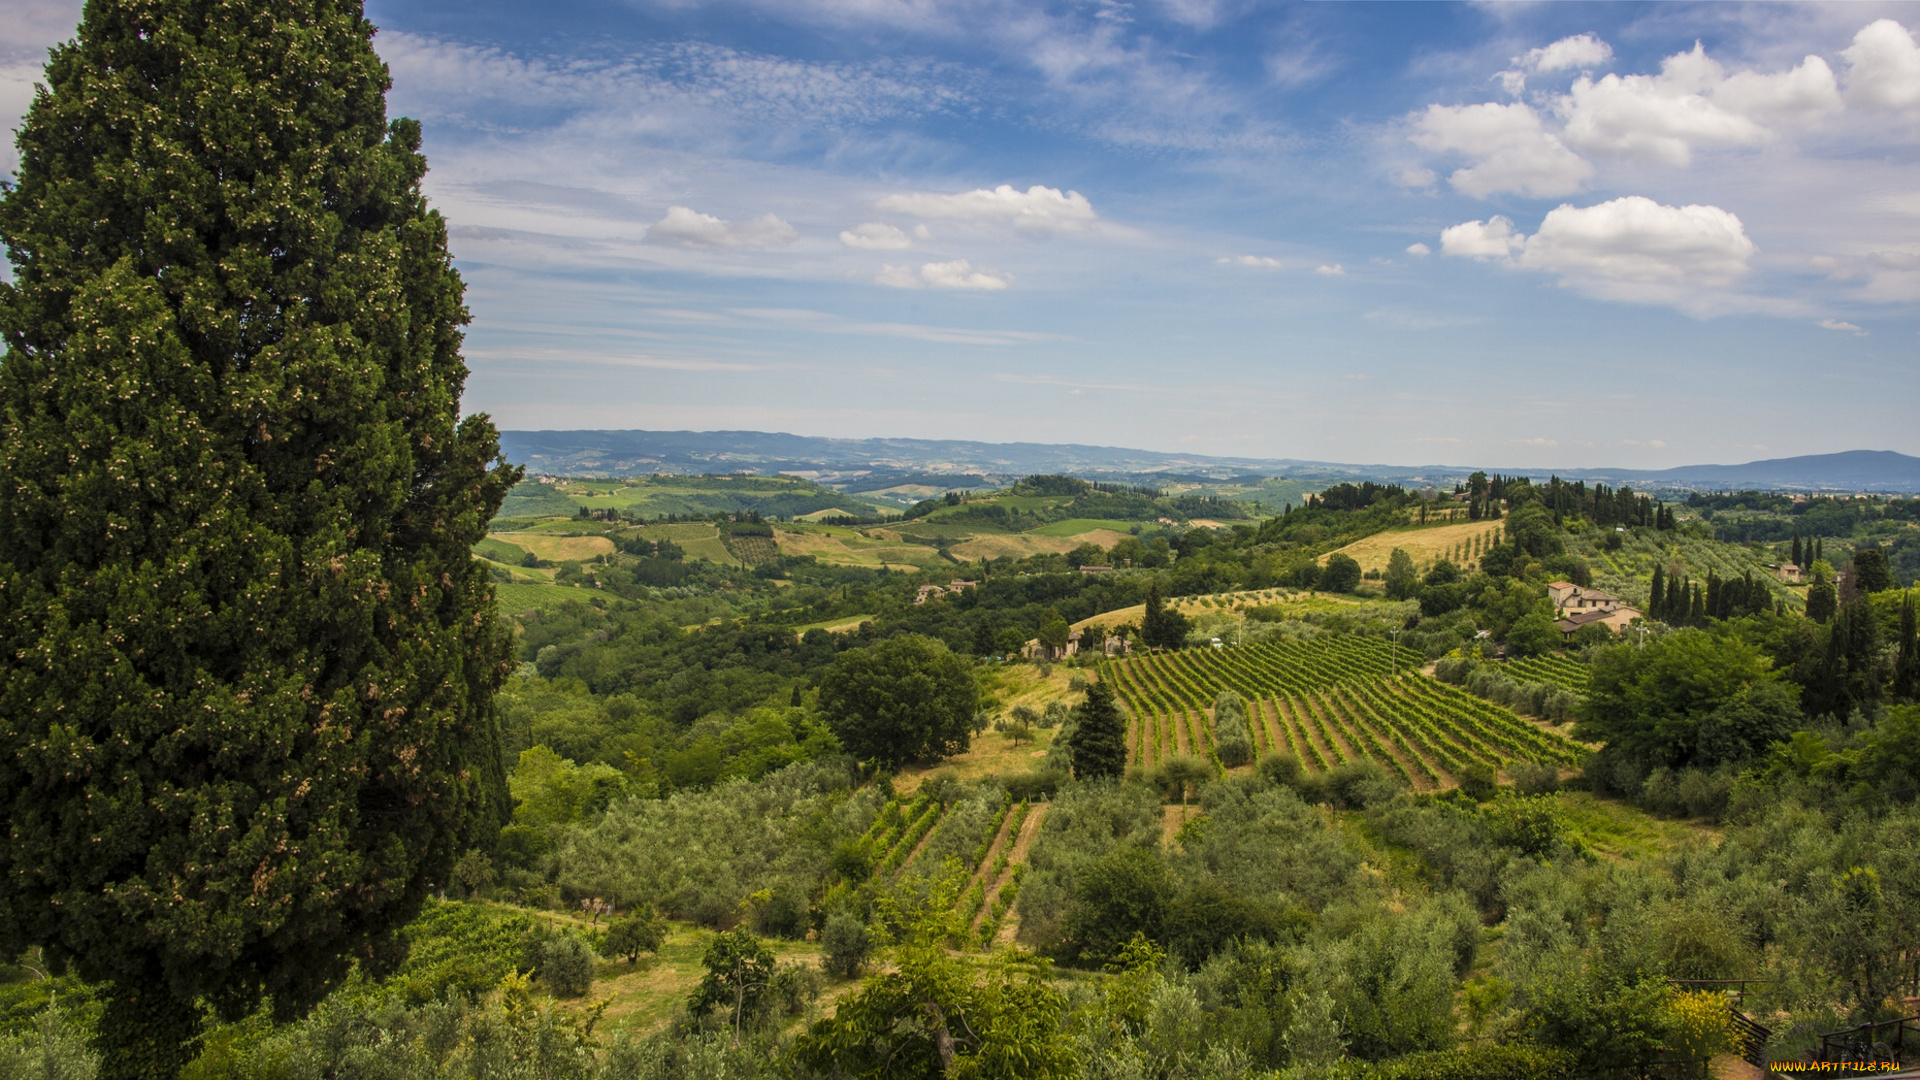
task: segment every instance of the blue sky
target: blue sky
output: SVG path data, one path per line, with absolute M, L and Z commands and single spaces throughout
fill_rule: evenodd
M 1658 466 L 1872 447 L 1920 454 L 1920 46 L 1920 5 L 1268 4 L 1197 0 L 1033 4 L 991 0 L 631 0 L 625 3 L 379 2 L 368 8 L 395 80 L 390 109 L 425 121 L 430 197 L 448 217 L 472 312 L 468 404 L 507 427 L 746 428 L 814 434 L 1104 443 L 1174 451 L 1367 462 Z M 0 110 L 18 116 L 43 46 L 71 32 L 76 4 L 30 0 L 0 16 Z

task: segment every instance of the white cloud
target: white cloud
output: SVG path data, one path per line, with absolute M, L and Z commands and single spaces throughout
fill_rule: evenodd
M 1339 264 L 1324 264 L 1317 267 L 1314 272 L 1318 275 L 1325 276 L 1344 276 L 1345 272 L 1343 266 Z
M 1406 253 L 1416 256 L 1427 256 L 1431 254 L 1431 248 L 1423 242 L 1416 242 L 1411 244 L 1405 249 Z
M 1403 170 L 1394 176 L 1394 182 L 1400 186 L 1414 188 L 1423 188 L 1433 186 L 1438 176 L 1430 169 L 1422 167 L 1411 167 Z
M 647 242 L 697 248 L 727 248 L 766 247 L 790 244 L 799 236 L 792 226 L 771 213 L 739 223 L 731 222 L 681 206 L 671 206 L 665 216 L 647 230 Z
M 1443 255 L 1481 259 L 1494 258 L 1503 259 L 1525 246 L 1526 237 L 1514 231 L 1512 222 L 1503 216 L 1496 215 L 1487 221 L 1473 221 L 1460 224 L 1443 230 L 1441 236 L 1441 250 Z
M 1562 205 L 1546 215 L 1539 230 L 1525 241 L 1519 263 L 1527 269 L 1561 274 L 1562 278 L 1622 298 L 1644 299 L 1681 285 L 1690 288 L 1727 286 L 1744 274 L 1756 249 L 1736 215 L 1711 205 L 1665 206 L 1642 196 L 1629 196 L 1584 208 Z
M 1590 152 L 1649 159 L 1676 166 L 1688 166 L 1694 144 L 1741 146 L 1757 145 L 1769 137 L 1765 128 L 1748 118 L 1720 107 L 1702 93 L 1725 80 L 1720 67 L 1697 43 L 1691 52 L 1676 54 L 1664 60 L 1660 76 L 1608 74 L 1596 82 L 1583 76 L 1557 105 L 1565 120 L 1564 136 L 1569 144 Z
M 1920 103 L 1920 49 L 1906 27 L 1891 19 L 1880 19 L 1861 29 L 1856 35 L 1851 46 L 1840 54 L 1848 62 L 1847 96 L 1854 102 L 1868 106 L 1888 108 L 1907 108 Z
M 839 240 L 848 247 L 864 250 L 900 250 L 912 247 L 912 241 L 905 232 L 894 226 L 882 223 L 866 223 L 839 233 Z
M 1853 323 L 1830 318 L 1826 318 L 1818 321 L 1817 325 L 1822 328 L 1830 330 L 1851 333 L 1856 336 L 1862 337 L 1869 336 L 1868 331 Z
M 897 288 L 936 288 L 987 291 L 1001 290 L 1010 286 L 1010 276 L 975 270 L 967 259 L 960 259 L 946 262 L 931 262 L 922 265 L 916 273 L 911 266 L 886 265 L 875 279 L 876 284 Z
M 1283 268 L 1286 264 L 1282 259 L 1244 254 L 1238 256 L 1216 258 L 1218 264 L 1233 264 L 1253 267 L 1268 268 Z
M 1559 39 L 1544 47 L 1533 49 L 1513 60 L 1514 64 L 1529 72 L 1536 73 L 1597 67 L 1612 58 L 1613 52 L 1609 45 L 1591 32 Z
M 1844 108 L 1832 69 L 1822 57 L 1807 55 L 1799 66 L 1785 72 L 1769 75 L 1753 72 L 1738 72 L 1728 78 L 1711 93 L 1715 102 L 1737 112 L 1781 122 L 1806 124 Z
M 1069 231 L 1085 227 L 1097 217 L 1088 200 L 1076 191 L 1062 192 L 1058 189 L 1035 185 L 1023 192 L 1004 184 L 992 189 L 980 189 L 956 194 L 914 193 L 885 196 L 876 204 L 880 210 L 907 214 L 915 217 L 983 222 L 1005 222 L 1024 230 L 1040 232 Z
M 1466 106 L 1432 105 L 1414 121 L 1417 130 L 1410 140 L 1430 152 L 1460 154 L 1474 163 L 1455 171 L 1448 180 L 1456 190 L 1479 198 L 1499 192 L 1514 192 L 1536 197 L 1549 197 L 1573 193 L 1593 174 L 1593 166 L 1572 152 L 1555 136 L 1546 131 L 1538 114 L 1525 103 L 1486 103 Z
M 1748 271 L 1748 261 L 1757 251 L 1737 216 L 1713 205 L 1665 206 L 1642 196 L 1629 196 L 1587 207 L 1561 206 L 1548 213 L 1532 237 L 1519 234 L 1505 217 L 1463 223 L 1442 232 L 1442 251 L 1445 255 L 1499 260 L 1512 267 L 1556 275 L 1563 284 L 1601 298 L 1670 305 L 1699 315 L 1741 306 L 1724 292 Z

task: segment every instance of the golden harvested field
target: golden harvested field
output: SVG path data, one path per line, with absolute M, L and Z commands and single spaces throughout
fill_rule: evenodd
M 877 568 L 886 567 L 903 569 L 933 567 L 943 562 L 936 549 L 929 546 L 904 543 L 897 533 L 880 529 L 870 530 L 866 533 L 850 528 L 836 526 L 822 529 L 790 529 L 776 526 L 774 540 L 781 554 L 790 556 L 811 555 L 823 564 Z
M 494 538 L 530 551 L 541 559 L 554 562 L 582 561 L 613 553 L 615 549 L 611 541 L 604 536 L 557 536 L 526 532 L 492 534 Z
M 861 517 L 863 513 L 836 508 L 829 508 L 806 514 L 796 516 L 794 520 L 803 521 L 817 521 L 824 518 L 835 517 Z
M 1128 534 L 1106 529 L 1100 529 L 1067 537 L 1046 536 L 1035 533 L 984 535 L 958 543 L 947 549 L 956 557 L 970 562 L 985 558 L 1000 559 L 1010 557 L 1023 558 L 1038 554 L 1064 554 L 1084 543 L 1091 543 L 1108 549 Z
M 1168 605 L 1183 614 L 1191 617 L 1208 612 L 1228 611 L 1240 608 L 1292 603 L 1317 606 L 1332 605 L 1360 605 L 1368 601 L 1331 594 L 1309 592 L 1284 588 L 1274 588 L 1265 590 L 1240 591 L 1169 599 Z M 1108 629 L 1124 624 L 1138 625 L 1144 613 L 1144 604 L 1107 612 L 1073 623 L 1070 629 L 1080 630 L 1093 623 Z
M 1392 550 L 1397 547 L 1404 549 L 1418 567 L 1423 569 L 1443 557 L 1456 546 L 1470 542 L 1476 536 L 1492 536 L 1505 532 L 1501 521 L 1480 521 L 1388 531 L 1361 539 L 1338 550 L 1359 562 L 1363 572 L 1370 570 L 1385 570 Z M 1319 560 L 1324 565 L 1327 555 Z

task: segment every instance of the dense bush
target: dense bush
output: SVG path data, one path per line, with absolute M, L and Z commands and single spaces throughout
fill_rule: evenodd
M 823 963 L 827 971 L 843 978 L 856 977 L 866 962 L 871 949 L 871 939 L 865 924 L 850 912 L 840 909 L 829 916 L 822 931 L 822 940 L 825 950 Z

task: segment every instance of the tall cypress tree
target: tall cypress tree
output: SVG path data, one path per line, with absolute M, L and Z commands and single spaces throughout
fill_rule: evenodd
M 1118 710 L 1112 688 L 1103 680 L 1089 685 L 1085 699 L 1077 709 L 1078 717 L 1068 741 L 1073 774 L 1078 779 L 1118 778 L 1124 773 L 1126 764 L 1125 723 Z
M 376 975 L 400 958 L 396 936 L 463 849 L 490 841 L 507 806 L 492 699 L 511 659 L 486 578 L 468 554 L 518 473 L 499 459 L 496 432 L 483 416 L 460 420 L 462 283 L 449 262 L 444 224 L 422 199 L 418 124 L 385 118 L 387 79 L 358 0 L 89 0 L 76 40 L 55 49 L 22 131 L 17 185 L 0 197 L 0 230 L 15 272 L 0 298 L 0 734 L 0 951 L 39 945 L 107 994 L 99 1037 L 106 1079 L 175 1076 L 200 1021 L 196 1001 L 235 1017 L 269 996 L 281 1014 L 298 1014 L 336 985 L 355 961 Z
M 1649 606 L 1648 616 L 1653 619 L 1664 621 L 1665 583 L 1665 569 L 1661 563 L 1656 562 L 1649 591 Z
M 1913 592 L 1909 591 L 1903 601 L 1899 623 L 1894 685 L 1894 695 L 1902 701 L 1912 701 L 1920 697 L 1920 632 L 1916 626 L 1916 606 Z

